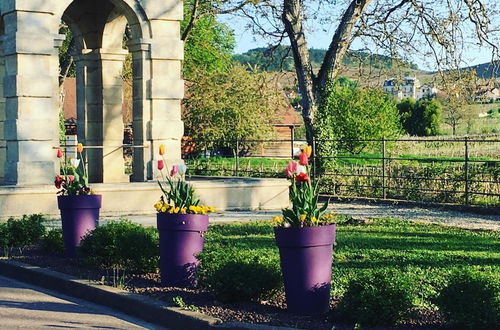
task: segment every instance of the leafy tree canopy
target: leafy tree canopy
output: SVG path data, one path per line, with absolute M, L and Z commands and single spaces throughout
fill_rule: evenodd
M 404 129 L 408 134 L 416 136 L 430 136 L 439 135 L 439 127 L 441 122 L 442 110 L 441 103 L 435 99 L 422 99 L 418 101 L 408 98 L 402 100 L 397 106 L 399 111 L 402 125 Z

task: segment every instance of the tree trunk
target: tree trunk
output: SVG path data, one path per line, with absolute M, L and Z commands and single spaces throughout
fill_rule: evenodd
M 309 144 L 312 145 L 314 134 L 313 121 L 317 106 L 317 97 L 314 84 L 314 77 L 307 44 L 302 23 L 302 0 L 284 0 L 284 5 L 282 18 L 285 28 L 290 41 L 296 70 L 301 97 L 302 115 L 306 131 L 306 137 Z

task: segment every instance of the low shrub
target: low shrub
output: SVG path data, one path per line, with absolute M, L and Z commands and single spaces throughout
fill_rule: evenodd
M 144 273 L 155 272 L 158 267 L 159 254 L 158 235 L 156 228 L 147 228 L 126 220 L 121 220 L 98 227 L 83 238 L 79 250 L 79 255 L 85 265 L 95 268 L 110 268 L 119 269 L 135 273 Z
M 256 301 L 269 298 L 276 294 L 280 289 L 282 285 L 282 281 L 279 266 L 273 258 L 270 258 L 265 255 L 258 255 L 250 253 L 243 253 L 235 249 L 231 250 L 224 251 L 225 257 L 219 253 L 202 253 L 199 257 L 201 260 L 201 266 L 199 272 L 200 284 L 212 290 L 220 300 L 225 302 L 246 301 Z
M 57 229 L 53 229 L 47 232 L 43 237 L 42 242 L 42 246 L 44 250 L 55 253 L 63 253 L 64 251 L 64 247 L 63 234 L 62 229 L 58 228 Z
M 0 247 L 4 250 L 4 255 L 8 256 L 9 252 L 14 248 L 18 248 L 21 253 L 24 248 L 35 243 L 44 235 L 45 231 L 44 221 L 46 220 L 42 214 L 35 214 L 33 215 L 23 215 L 23 217 L 19 219 L 13 218 L 9 218 L 6 223 L 0 225 Z
M 487 276 L 477 271 L 457 271 L 451 275 L 448 285 L 441 291 L 436 300 L 436 303 L 447 319 L 452 324 L 457 327 L 468 329 L 492 329 L 497 327 L 500 323 L 500 279 L 491 276 Z
M 349 282 L 347 289 L 338 306 L 339 311 L 343 316 L 361 324 L 363 326 L 385 325 L 388 326 L 393 325 L 407 316 L 413 306 L 412 300 L 413 292 L 411 282 L 413 282 L 392 270 L 384 270 L 374 271 L 361 274 Z

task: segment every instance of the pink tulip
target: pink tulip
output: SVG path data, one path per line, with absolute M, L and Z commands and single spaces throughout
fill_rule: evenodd
M 288 165 L 285 170 L 285 173 L 287 177 L 291 177 L 292 176 L 296 173 L 298 164 L 294 161 L 290 161 L 288 164 Z
M 173 165 L 171 170 L 170 175 L 172 177 L 176 175 L 178 172 L 179 174 L 179 166 L 177 165 Z
M 75 179 L 74 175 L 68 175 L 67 177 L 68 183 L 70 183 L 74 181 Z
M 159 170 L 161 171 L 164 167 L 164 161 L 162 160 L 158 160 L 158 165 L 157 163 L 158 169 Z

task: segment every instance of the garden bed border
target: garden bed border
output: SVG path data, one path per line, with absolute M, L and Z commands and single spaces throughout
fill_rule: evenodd
M 149 297 L 104 285 L 94 284 L 87 280 L 79 279 L 69 275 L 11 260 L 0 259 L 0 275 L 41 287 L 63 294 L 115 309 L 126 314 L 160 326 L 172 329 L 216 329 L 220 328 L 241 329 L 283 330 L 295 328 L 282 327 L 236 322 L 230 322 L 224 323 L 219 319 L 198 312 L 190 311 L 177 307 L 171 307 L 165 306 L 166 303 Z

